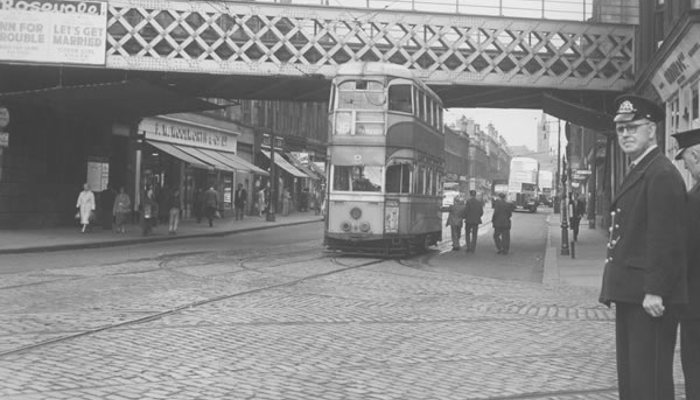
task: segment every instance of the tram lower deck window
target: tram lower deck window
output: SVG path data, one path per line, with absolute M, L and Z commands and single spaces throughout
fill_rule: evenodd
M 382 167 L 366 166 L 334 166 L 333 187 L 333 191 L 354 191 L 377 192 L 382 191 Z
M 411 174 L 412 168 L 410 164 L 395 164 L 387 167 L 385 184 L 387 193 L 409 193 L 410 191 Z

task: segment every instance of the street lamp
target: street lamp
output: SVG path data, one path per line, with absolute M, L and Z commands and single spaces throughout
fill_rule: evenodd
M 268 211 L 266 215 L 266 221 L 270 222 L 274 222 L 276 218 L 275 217 L 276 208 L 277 190 L 276 168 L 275 161 L 275 136 L 273 130 L 269 130 L 270 144 L 270 197 L 269 202 Z
M 570 255 L 568 240 L 567 203 L 567 192 L 566 183 L 567 179 L 566 166 L 566 161 L 561 156 L 561 120 L 558 120 L 558 140 L 557 173 L 560 178 L 561 186 L 560 210 L 561 222 L 561 255 Z

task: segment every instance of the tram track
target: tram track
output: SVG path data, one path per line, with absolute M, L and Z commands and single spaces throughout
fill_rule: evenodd
M 330 261 L 341 268 L 329 271 L 310 275 L 280 283 L 268 285 L 252 289 L 212 297 L 202 300 L 195 301 L 184 304 L 162 311 L 157 312 L 137 318 L 111 324 L 97 328 L 84 330 L 76 333 L 58 337 L 43 341 L 0 352 L 0 358 L 2 358 L 36 349 L 111 330 L 155 321 L 165 317 L 179 312 L 230 299 L 263 292 L 269 290 L 293 286 L 311 280 L 327 276 L 338 274 L 387 261 L 383 259 L 373 259 L 354 265 L 349 265 L 339 262 L 334 256 Z

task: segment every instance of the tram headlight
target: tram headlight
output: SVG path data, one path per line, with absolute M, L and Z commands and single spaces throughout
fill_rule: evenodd
M 362 212 L 360 208 L 356 207 L 355 207 L 350 210 L 350 215 L 353 219 L 357 220 L 362 217 Z
M 360 231 L 366 233 L 370 231 L 370 224 L 366 222 L 364 222 L 360 224 Z
M 349 232 L 351 231 L 351 227 L 350 223 L 346 222 L 342 222 L 344 223 L 341 223 L 341 230 L 345 232 Z

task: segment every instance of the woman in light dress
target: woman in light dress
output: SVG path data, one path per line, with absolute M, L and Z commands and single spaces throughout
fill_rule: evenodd
M 90 221 L 91 213 L 96 209 L 95 202 L 95 198 L 93 192 L 89 190 L 89 186 L 87 182 L 83 186 L 83 191 L 81 191 L 77 199 L 76 208 L 78 208 L 78 212 L 81 225 L 82 223 L 82 228 L 81 232 L 85 233 L 88 228 Z

